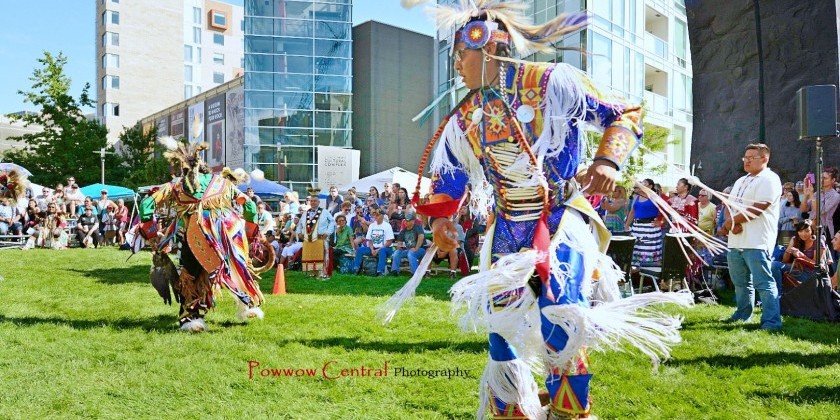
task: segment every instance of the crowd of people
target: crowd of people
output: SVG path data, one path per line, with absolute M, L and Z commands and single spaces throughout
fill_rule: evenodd
M 245 193 L 258 202 L 258 221 L 261 231 L 275 248 L 278 263 L 287 268 L 300 268 L 326 279 L 333 270 L 348 273 L 362 274 L 369 267 L 369 274 L 378 276 L 399 275 L 402 270 L 413 274 L 431 244 L 427 234 L 430 230 L 430 219 L 416 213 L 410 201 L 408 191 L 397 183 L 385 183 L 382 192 L 373 185 L 365 198 L 360 197 L 355 188 L 351 188 L 344 197 L 334 185 L 329 190 L 329 196 L 322 202 L 316 192 L 301 203 L 297 192 L 287 192 L 274 215 L 271 208 L 250 190 Z M 434 262 L 447 264 L 450 278 L 456 278 L 461 273 L 468 273 L 473 260 L 483 224 L 464 207 L 458 215 L 451 218 L 458 232 L 459 248 L 434 255 Z M 307 270 L 308 259 L 303 245 L 308 241 L 323 240 L 326 245 L 324 255 L 324 270 Z M 309 232 L 316 225 L 317 233 Z
M 61 249 L 68 247 L 73 236 L 78 242 L 79 246 L 87 248 L 96 248 L 102 245 L 123 245 L 126 241 L 126 234 L 130 226 L 130 210 L 123 199 L 111 200 L 108 196 L 108 191 L 103 189 L 97 198 L 83 195 L 73 176 L 67 178 L 66 188 L 61 182 L 53 189 L 43 187 L 38 195 L 31 187 L 26 190 L 27 206 L 22 211 L 8 198 L 0 198 L 0 235 L 11 235 L 23 242 L 23 249 L 42 247 Z

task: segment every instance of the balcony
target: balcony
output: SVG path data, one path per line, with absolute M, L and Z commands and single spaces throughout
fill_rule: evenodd
M 649 52 L 660 58 L 665 59 L 667 55 L 668 49 L 668 43 L 656 36 L 646 31 L 645 36 L 645 49 Z
M 670 102 L 668 98 L 649 91 L 644 91 L 644 97 L 645 103 L 649 110 L 656 113 L 663 115 L 672 116 L 672 111 L 670 106 Z

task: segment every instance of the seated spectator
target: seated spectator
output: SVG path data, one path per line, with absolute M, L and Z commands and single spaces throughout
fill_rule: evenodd
M 268 231 L 265 235 L 267 242 L 271 245 L 275 252 L 275 256 L 274 263 L 275 267 L 279 263 L 281 255 L 281 249 L 282 247 L 277 238 L 274 231 Z
M 463 242 L 465 238 L 465 233 L 462 227 L 458 222 L 457 214 L 451 218 L 457 233 L 457 237 L 459 244 L 459 246 L 447 252 L 439 250 L 437 250 L 432 262 L 436 264 L 448 260 L 450 269 L 450 273 L 449 275 L 450 279 L 457 279 L 458 257 L 458 252 L 463 246 Z
M 302 242 L 294 230 L 291 230 L 290 239 L 282 249 L 278 264 L 288 268 L 294 263 L 298 253 L 302 250 L 303 244 Z
M 404 211 L 410 206 L 410 200 L 406 188 L 400 187 L 398 183 L 394 183 L 394 188 L 398 190 L 395 194 L 394 199 L 392 200 L 388 209 L 388 215 L 391 215 L 398 210 L 397 209 L 401 207 Z
M 59 182 L 53 192 L 53 196 L 52 200 L 57 204 L 57 208 L 60 213 L 66 213 L 67 210 L 65 194 L 63 185 Z
M 83 214 L 79 217 L 76 227 L 76 234 L 81 246 L 85 248 L 98 247 L 100 240 L 100 235 L 99 230 L 100 226 L 98 217 L 93 214 L 93 209 L 92 205 L 86 205 L 83 210 Z
M 397 206 L 395 210 L 391 213 L 387 215 L 390 223 L 394 232 L 399 232 L 402 228 L 403 223 L 405 219 L 405 215 L 404 210 L 402 206 Z
M 77 216 L 83 215 L 86 207 L 90 207 L 94 216 L 98 216 L 99 214 L 96 205 L 93 201 L 91 197 L 85 197 L 83 200 L 83 205 L 78 207 L 77 212 Z
M 96 210 L 98 211 L 94 214 L 99 217 L 101 222 L 103 216 L 104 216 L 108 207 L 111 206 L 117 207 L 115 203 L 109 199 L 108 195 L 108 191 L 102 188 L 101 193 L 99 200 L 95 202 Z
M 369 194 L 366 200 L 366 206 L 369 208 L 371 205 L 375 205 L 379 207 L 383 207 L 384 203 L 381 197 L 377 188 L 372 185 L 369 190 Z
M 45 213 L 41 212 L 37 205 L 37 201 L 33 198 L 34 199 L 29 199 L 28 206 L 25 211 L 24 216 L 23 226 L 22 231 L 27 235 L 32 235 L 36 231 L 41 219 L 45 216 Z
M 79 187 L 72 178 L 68 178 L 68 186 L 65 190 L 65 200 L 67 204 L 67 214 L 76 215 L 79 207 L 83 206 L 84 196 Z
M 278 226 L 276 233 L 276 237 L 282 248 L 284 245 L 290 241 L 292 233 L 295 231 L 295 226 L 294 222 L 293 215 L 289 213 L 282 215 L 281 223 Z
M 357 248 L 353 267 L 355 273 L 360 274 L 363 268 L 362 263 L 365 256 L 371 255 L 378 258 L 377 272 L 376 275 L 381 276 L 385 274 L 387 258 L 391 256 L 393 249 L 391 248 L 394 237 L 393 230 L 390 224 L 385 219 L 384 211 L 378 207 L 375 207 L 370 210 L 371 215 L 375 218 L 374 222 L 370 223 L 366 235 L 366 244 Z
M 357 206 L 355 210 L 355 215 L 350 220 L 350 226 L 353 232 L 353 240 L 352 245 L 354 250 L 355 250 L 364 243 L 370 222 L 370 218 L 365 216 L 365 208 L 362 206 Z
M 837 267 L 840 260 L 836 261 L 835 260 L 834 273 L 831 278 L 831 284 L 833 289 L 840 291 L 840 288 L 838 288 L 838 272 Z M 832 249 L 836 252 L 840 252 L 840 231 L 834 235 L 831 243 L 832 245 Z
M 340 209 L 336 214 L 335 212 L 334 217 L 337 217 L 339 214 L 345 216 L 345 220 L 348 221 L 348 227 L 349 225 L 349 221 L 352 216 L 352 207 L 353 207 L 351 203 L 347 201 L 345 201 L 340 205 Z
M 0 235 L 20 235 L 22 230 L 22 224 L 20 221 L 21 217 L 16 207 L 10 203 L 10 198 L 4 197 L 0 199 Z
M 426 251 L 425 246 L 425 233 L 423 228 L 417 222 L 416 215 L 413 211 L 405 214 L 405 226 L 396 237 L 397 248 L 392 255 L 391 275 L 395 276 L 399 275 L 399 268 L 403 259 L 407 257 L 409 262 L 409 270 L 412 275 L 416 272 L 419 262 L 424 256 Z
M 801 203 L 799 194 L 795 190 L 791 189 L 785 193 L 785 199 L 780 203 L 779 220 L 779 231 L 795 231 L 794 226 L 802 220 L 802 214 L 800 210 Z
M 295 215 L 300 214 L 300 207 L 299 196 L 297 192 L 293 191 L 290 191 L 284 194 L 284 199 L 288 207 L 288 213 Z
M 352 238 L 353 236 L 352 230 L 347 225 L 347 218 L 343 214 L 339 213 L 335 216 L 336 228 L 332 235 L 330 235 L 330 244 L 333 250 L 333 263 L 339 261 L 339 258 L 345 255 L 353 254 Z
M 273 231 L 276 229 L 275 222 L 273 217 L 266 207 L 267 206 L 265 202 L 259 201 L 257 204 L 257 223 L 259 227 L 259 231 L 264 235 L 269 231 Z
M 22 249 L 30 249 L 36 246 L 41 247 L 47 247 L 55 249 L 63 249 L 67 248 L 68 238 L 64 230 L 66 223 L 63 214 L 57 211 L 57 207 L 55 203 L 48 203 L 46 211 L 37 228 Z
M 357 191 L 355 187 L 351 187 L 348 191 L 347 195 L 344 202 L 349 202 L 351 205 L 351 211 L 355 212 L 355 208 L 364 205 L 364 201 L 357 196 Z
M 42 187 L 42 194 L 35 197 L 37 202 L 38 206 L 42 212 L 46 212 L 49 204 L 52 200 L 52 192 L 46 187 Z
M 815 254 L 818 241 L 816 232 L 810 220 L 806 220 L 795 225 L 796 231 L 796 236 L 792 238 L 782 258 L 782 261 L 772 261 L 771 266 L 771 270 L 777 286 L 778 290 L 782 292 L 782 282 L 784 273 L 788 273 L 800 282 L 806 281 L 812 277 L 816 270 Z M 825 243 L 821 243 L 821 260 L 824 267 L 829 260 Z

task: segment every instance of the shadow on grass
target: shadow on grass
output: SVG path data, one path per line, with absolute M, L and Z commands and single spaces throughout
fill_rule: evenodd
M 89 330 L 110 327 L 118 330 L 139 329 L 149 332 L 177 332 L 177 325 L 175 315 L 158 315 L 153 317 L 136 319 L 130 319 L 122 318 L 113 320 L 111 319 L 69 319 L 54 317 L 32 317 L 28 316 L 20 317 L 10 317 L 0 314 L 0 323 L 8 323 L 20 326 L 29 326 L 46 325 L 67 326 L 77 330 Z
M 798 404 L 814 404 L 821 403 L 840 404 L 840 386 L 812 386 L 810 387 L 805 387 L 794 393 L 787 394 L 770 392 L 759 392 L 752 393 L 750 394 L 762 399 L 779 399 Z
M 291 344 L 295 343 L 310 347 L 320 348 L 341 347 L 349 351 L 358 350 L 381 351 L 392 353 L 419 353 L 444 349 L 480 354 L 487 352 L 487 343 L 483 341 L 456 342 L 436 341 L 427 341 L 410 343 L 402 342 L 360 341 L 360 337 L 330 337 L 330 338 L 306 340 L 307 339 L 295 340 L 281 340 L 279 344 Z
M 737 369 L 747 369 L 755 367 L 765 367 L 775 365 L 787 365 L 791 364 L 801 366 L 808 368 L 820 368 L 837 364 L 840 359 L 840 351 L 830 352 L 825 352 L 817 354 L 805 354 L 793 352 L 780 351 L 771 353 L 755 353 L 743 356 L 723 355 L 718 355 L 698 357 L 687 359 L 672 359 L 668 364 L 675 365 L 694 365 L 704 363 L 716 367 L 725 367 Z
M 381 277 L 373 277 L 360 275 L 334 274 L 331 279 L 325 281 L 310 277 L 300 271 L 286 271 L 286 287 L 289 293 L 342 296 L 340 295 L 390 297 L 410 279 L 407 275 L 396 277 L 387 276 Z M 416 295 L 429 297 L 436 300 L 449 301 L 449 288 L 456 282 L 444 276 L 425 277 L 417 289 Z M 260 286 L 263 291 L 271 291 L 273 286 L 276 272 L 272 270 L 261 275 Z
M 784 316 L 782 330 L 773 334 L 782 335 L 795 340 L 800 340 L 827 345 L 840 345 L 840 323 L 834 323 Z M 753 315 L 753 321 L 746 323 L 727 323 L 722 320 L 685 320 L 682 325 L 684 330 L 691 330 L 702 331 L 709 330 L 732 331 L 740 330 L 755 331 L 760 330 L 760 312 Z
M 92 269 L 68 269 L 68 271 L 78 273 L 85 277 L 93 278 L 100 283 L 113 285 L 126 284 L 148 284 L 150 280 L 149 274 L 151 269 L 146 265 L 136 265 L 114 268 Z

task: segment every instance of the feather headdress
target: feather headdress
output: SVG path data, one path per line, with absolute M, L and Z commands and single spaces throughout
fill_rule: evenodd
M 512 45 L 521 56 L 526 56 L 536 52 L 549 52 L 555 49 L 552 44 L 564 36 L 581 28 L 587 24 L 587 16 L 586 12 L 560 15 L 544 24 L 538 25 L 533 25 L 530 18 L 526 17 L 523 13 L 529 6 L 518 0 L 507 1 L 499 0 L 458 0 L 457 4 L 449 5 L 435 5 L 429 7 L 430 14 L 436 19 L 438 29 L 449 29 L 454 32 L 461 29 L 472 20 L 486 20 L 502 24 L 505 32 L 509 33 Z M 430 0 L 402 0 L 403 7 L 410 8 L 427 2 Z
M 8 197 L 12 199 L 15 205 L 20 197 L 25 196 L 26 190 L 28 187 L 29 183 L 26 175 L 16 170 L 12 170 L 8 172 L 0 172 L 0 197 Z
M 202 173 L 210 173 L 207 167 L 201 156 L 201 151 L 208 149 L 208 144 L 204 142 L 196 143 L 191 143 L 184 141 L 179 141 L 171 137 L 163 137 L 158 140 L 167 149 L 162 155 L 169 160 L 171 165 L 180 168 L 185 179 L 189 186 L 194 189 L 198 186 L 197 176 Z

